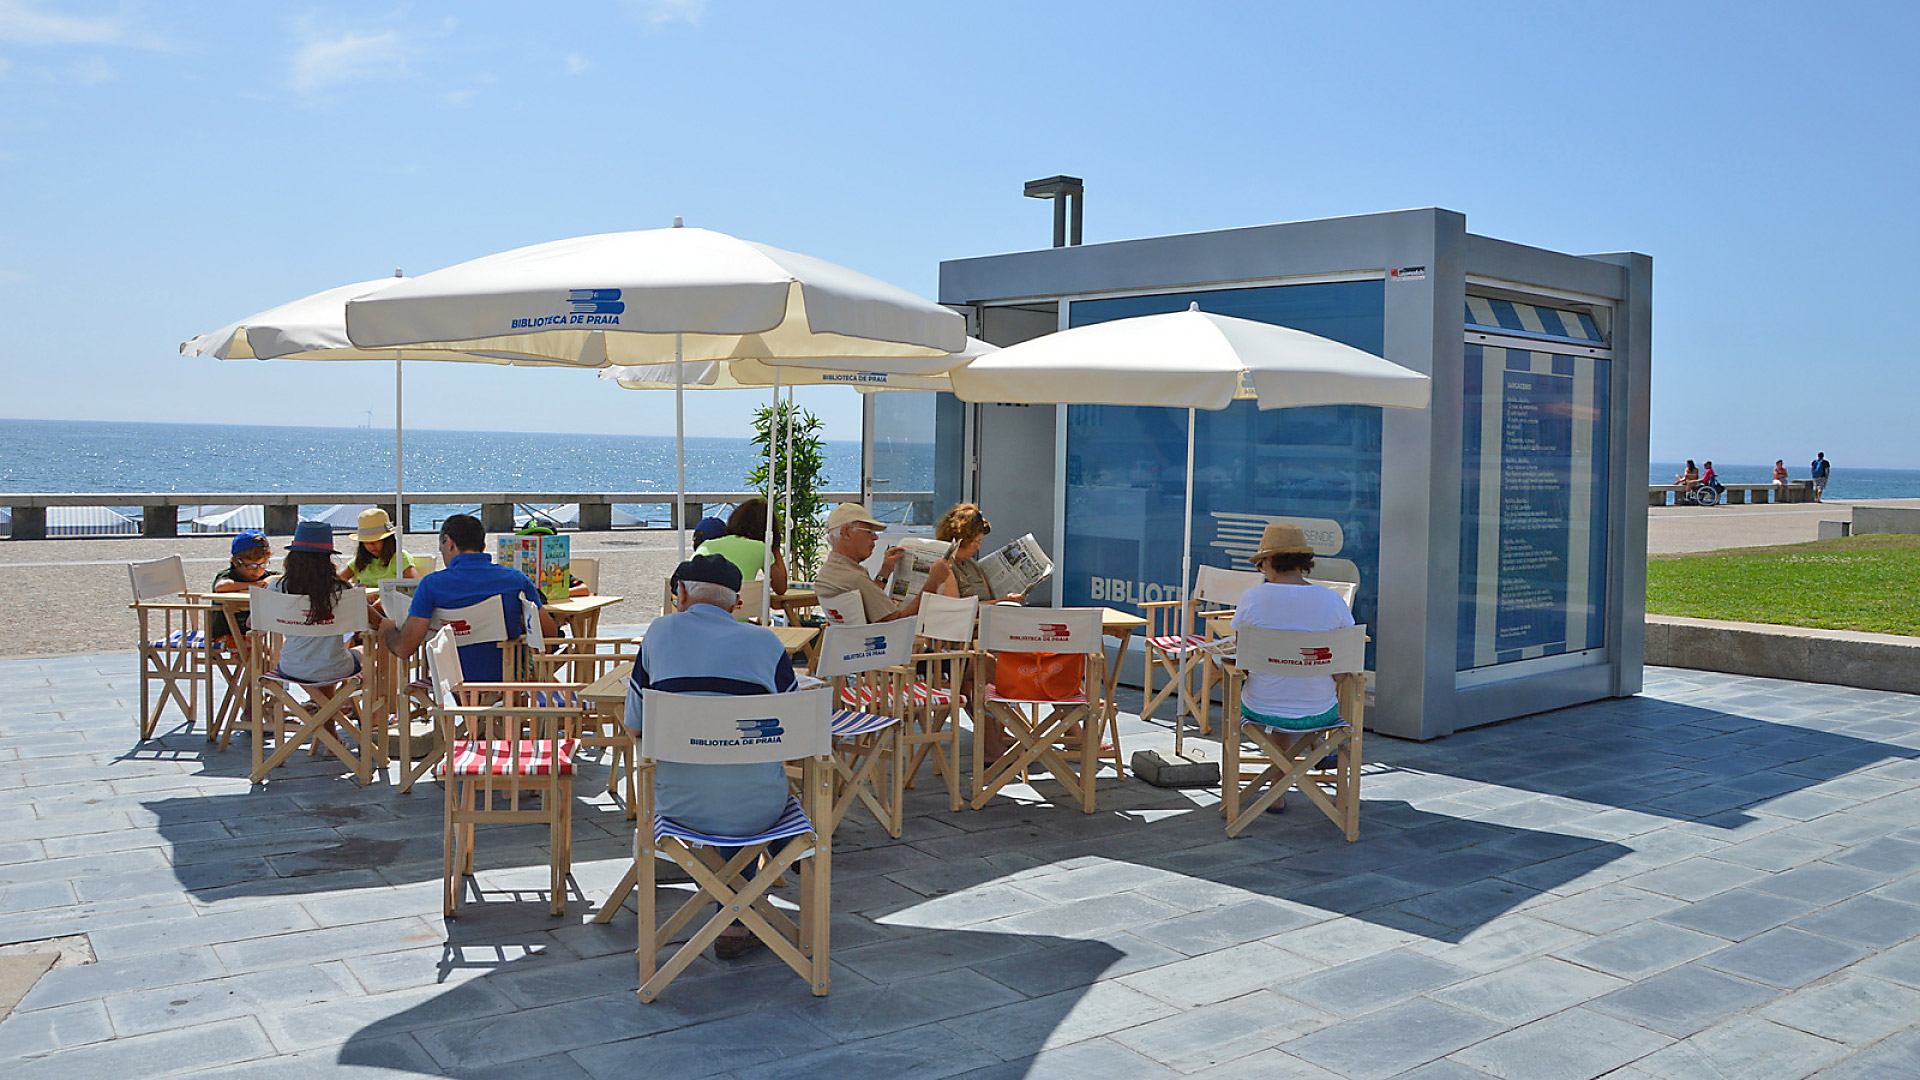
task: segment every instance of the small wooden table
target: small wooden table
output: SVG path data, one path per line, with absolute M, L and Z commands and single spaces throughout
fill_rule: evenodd
M 785 613 L 791 620 L 795 614 L 818 606 L 818 598 L 816 590 L 810 587 L 790 587 L 785 593 L 773 595 L 770 599 L 770 606 Z
M 606 608 L 623 601 L 624 597 L 595 595 L 589 595 L 548 602 L 544 608 L 562 627 L 576 637 L 591 638 L 596 637 L 601 612 Z

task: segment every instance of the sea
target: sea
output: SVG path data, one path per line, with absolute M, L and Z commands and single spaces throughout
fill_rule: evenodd
M 1920 470 L 1853 467 L 1843 462 L 1834 462 L 1824 497 L 1830 500 L 1852 500 L 1920 498 Z M 1722 483 L 1735 484 L 1771 483 L 1773 464 L 1757 465 L 1727 464 L 1715 462 L 1715 471 Z M 1649 485 L 1673 484 L 1675 477 L 1684 471 L 1685 462 L 1651 462 L 1649 476 Z M 1790 479 L 1810 479 L 1809 460 L 1787 463 Z
M 394 436 L 391 428 L 338 428 L 0 419 L 0 492 L 391 492 L 394 481 Z M 604 491 L 671 492 L 675 490 L 674 438 L 661 436 L 412 430 L 405 432 L 405 486 L 407 491 Z M 764 458 L 745 438 L 690 438 L 686 440 L 686 486 L 689 491 L 742 491 L 748 474 Z M 859 488 L 861 447 L 858 442 L 825 442 L 826 491 Z M 931 447 L 923 469 L 908 462 L 895 485 L 901 490 L 931 489 Z M 422 504 L 415 509 L 414 528 L 430 528 L 446 515 L 473 508 Z M 655 524 L 666 524 L 669 508 L 664 503 L 618 507 Z

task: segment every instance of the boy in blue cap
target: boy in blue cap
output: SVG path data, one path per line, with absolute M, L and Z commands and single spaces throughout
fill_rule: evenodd
M 244 592 L 253 587 L 267 587 L 280 576 L 269 569 L 272 551 L 265 533 L 257 528 L 241 531 L 232 541 L 229 566 L 216 573 L 212 589 L 215 593 Z M 210 617 L 208 627 L 209 637 L 218 644 L 233 648 L 236 636 L 244 635 L 248 630 L 247 613 L 238 613 L 238 628 L 229 627 L 223 608 L 216 606 Z

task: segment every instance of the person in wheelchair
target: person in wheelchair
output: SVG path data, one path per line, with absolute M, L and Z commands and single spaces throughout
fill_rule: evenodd
M 1356 624 L 1350 609 L 1337 592 L 1307 580 L 1314 564 L 1313 549 L 1299 526 L 1278 522 L 1266 525 L 1259 548 L 1250 559 L 1266 580 L 1247 589 L 1232 620 L 1236 629 L 1251 626 L 1285 630 L 1314 631 L 1335 630 Z M 1279 733 L 1322 729 L 1341 722 L 1334 676 L 1296 677 L 1249 673 L 1241 698 L 1241 718 Z M 1274 804 L 1272 813 L 1284 809 L 1284 798 Z
M 1713 491 L 1717 495 L 1724 494 L 1724 485 L 1719 481 L 1711 459 L 1704 462 L 1700 480 L 1701 485 Z
M 1690 496 L 1695 489 L 1700 486 L 1702 479 L 1700 470 L 1692 459 L 1688 459 L 1682 473 L 1676 475 L 1674 482 L 1679 489 L 1679 495 L 1684 498 Z
M 673 693 L 708 695 L 752 695 L 792 692 L 800 687 L 789 656 L 779 638 L 770 629 L 735 620 L 733 613 L 743 579 L 740 568 L 723 556 L 708 553 L 679 564 L 671 578 L 677 609 L 649 625 L 633 668 L 625 709 L 625 723 L 637 741 L 644 721 L 644 691 L 650 688 Z M 786 810 L 789 788 L 784 766 L 778 762 L 751 764 L 693 764 L 662 761 L 655 770 L 656 813 L 681 825 L 714 836 L 751 836 L 771 827 Z M 714 943 L 717 957 L 737 957 L 762 943 L 736 922 Z M 733 859 L 739 848 L 715 847 L 723 859 Z

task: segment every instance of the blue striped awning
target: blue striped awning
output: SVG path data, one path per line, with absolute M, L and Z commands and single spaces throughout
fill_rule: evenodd
M 1532 304 L 1470 295 L 1466 299 L 1466 323 L 1469 330 L 1493 333 L 1504 333 L 1605 346 L 1606 341 L 1593 317 L 1587 312 L 1558 309 Z

